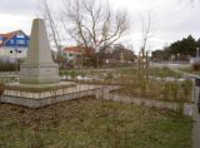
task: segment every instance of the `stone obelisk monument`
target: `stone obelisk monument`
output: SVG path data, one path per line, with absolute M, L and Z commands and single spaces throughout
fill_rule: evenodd
M 16 82 L 6 84 L 4 93 L 1 98 L 1 102 L 21 105 L 32 108 L 38 108 L 53 104 L 60 102 L 82 97 L 84 96 L 88 96 L 88 94 L 101 96 L 100 95 L 105 88 L 97 86 L 88 87 L 71 82 L 61 81 L 59 82 L 60 79 L 58 73 L 58 66 L 53 62 L 50 49 L 44 22 L 42 19 L 34 19 L 32 28 L 31 37 L 31 41 L 30 41 L 28 53 L 26 61 L 21 65 L 20 78 L 20 83 Z
M 25 84 L 46 84 L 55 83 L 59 82 L 58 69 L 58 65 L 53 62 L 50 49 L 49 43 L 45 26 L 44 20 L 40 19 L 34 19 L 33 22 L 32 26 L 31 39 L 27 55 L 27 59 L 25 60 L 24 64 L 21 65 L 21 69 L 20 74 L 21 72 L 20 79 L 20 83 Z

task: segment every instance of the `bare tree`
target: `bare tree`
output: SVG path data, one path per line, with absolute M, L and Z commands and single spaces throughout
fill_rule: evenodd
M 126 33 L 129 28 L 129 24 L 127 16 L 128 15 L 124 12 L 119 12 L 115 14 L 111 10 L 108 3 L 103 5 L 101 1 L 93 0 L 64 0 L 64 8 L 62 12 L 62 23 L 66 32 L 78 45 L 82 45 L 86 48 L 92 48 L 97 50 L 103 49 L 113 44 L 117 41 Z
M 149 40 L 152 36 L 151 34 L 152 28 L 152 11 L 148 11 L 146 17 L 144 15 L 142 18 L 142 37 L 143 41 L 141 42 L 143 42 L 141 50 L 142 56 L 145 57 L 145 54 L 147 49 L 147 45 Z
M 149 45 L 149 41 L 152 36 L 152 12 L 151 10 L 146 13 L 146 16 L 142 16 L 141 18 L 142 26 L 142 46 L 139 54 L 138 67 L 139 71 L 145 72 L 148 79 L 148 75 L 149 61 L 149 54 L 147 48 L 148 43 Z
M 129 21 L 127 13 L 124 11 L 118 11 L 114 12 L 110 7 L 108 2 L 104 3 L 100 0 L 63 0 L 62 4 L 63 8 L 57 9 L 57 13 L 60 16 L 56 18 L 53 11 L 49 7 L 47 0 L 43 0 L 41 4 L 42 4 L 42 14 L 46 21 L 49 28 L 49 33 L 50 31 L 51 38 L 55 44 L 56 47 L 59 51 L 60 39 L 61 35 L 66 43 L 74 42 L 78 45 L 82 47 L 82 53 L 86 49 L 93 49 L 97 52 L 108 47 L 112 45 L 123 37 L 127 32 L 129 28 Z M 69 42 L 66 41 L 70 38 Z

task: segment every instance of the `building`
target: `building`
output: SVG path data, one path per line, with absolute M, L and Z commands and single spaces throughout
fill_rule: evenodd
M 70 61 L 74 63 L 80 62 L 80 57 L 83 56 L 85 58 L 90 57 L 94 55 L 95 51 L 93 48 L 87 48 L 80 46 L 70 46 L 72 47 L 67 47 L 63 49 L 63 53 L 64 57 L 68 60 L 66 61 Z
M 0 34 L 0 58 L 2 59 L 6 59 L 13 60 L 25 58 L 27 55 L 27 51 L 30 39 L 31 38 L 22 31 L 20 30 L 17 31 L 15 31 L 8 33 L 4 34 Z
M 117 44 L 112 47 L 107 48 L 103 51 L 104 53 L 102 58 L 100 59 L 104 59 L 105 64 L 127 64 L 132 63 L 136 60 L 136 56 L 133 51 L 127 48 L 120 44 Z
M 74 61 L 82 55 L 81 48 L 77 46 L 73 46 L 75 47 L 67 47 L 63 49 L 63 54 L 65 58 L 69 61 Z
M 88 48 L 81 46 L 69 46 L 65 48 L 63 48 L 62 53 L 63 56 L 62 61 L 65 63 L 62 63 L 64 67 L 71 66 L 69 67 L 74 67 L 87 66 L 92 65 L 90 64 L 95 62 L 93 60 L 95 56 L 95 52 L 94 48 Z

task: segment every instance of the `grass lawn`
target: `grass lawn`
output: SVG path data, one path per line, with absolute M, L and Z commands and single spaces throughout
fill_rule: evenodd
M 192 67 L 187 67 L 189 68 L 180 68 L 179 70 L 183 71 L 184 72 L 193 74 L 198 75 L 200 76 L 200 70 L 195 71 L 195 69 L 194 71 Z
M 96 70 L 94 69 L 90 71 L 87 72 L 83 70 L 84 71 L 78 70 L 60 70 L 60 74 L 63 75 L 71 76 L 73 78 L 79 75 L 85 76 L 90 75 L 100 75 L 105 73 L 115 75 L 115 74 L 128 75 L 136 75 L 138 71 L 136 66 L 132 67 L 118 68 L 111 70 L 113 71 L 99 71 L 97 68 Z M 152 67 L 149 69 L 149 73 L 151 76 L 160 77 L 165 78 L 163 77 L 168 77 L 181 78 L 182 76 L 181 74 L 177 73 L 166 67 L 160 68 L 156 67 Z
M 116 74 L 121 74 L 121 76 L 111 81 L 120 84 L 122 84 L 122 89 L 116 92 L 125 95 L 136 97 L 140 97 L 150 99 L 156 99 L 165 101 L 178 102 L 184 102 L 191 103 L 192 101 L 192 89 L 193 85 L 191 80 L 186 80 L 181 82 L 175 81 L 176 80 L 170 82 L 164 81 L 164 78 L 169 77 L 177 78 L 177 79 L 182 77 L 182 74 L 175 72 L 169 68 L 165 67 L 161 68 L 157 67 L 150 67 L 149 70 L 149 76 L 159 77 L 162 79 L 159 81 L 148 79 L 148 80 L 144 78 L 143 73 L 139 74 L 136 67 L 131 67 L 133 68 L 126 68 L 117 70 Z M 109 80 L 108 78 L 105 82 L 109 84 Z
M 40 109 L 34 110 L 12 105 L 0 104 L 0 147 L 5 148 L 192 148 L 192 142 L 191 138 L 192 132 L 192 121 L 190 118 L 182 116 L 173 112 L 169 112 L 164 110 L 160 111 L 155 109 L 151 109 L 130 104 L 122 104 L 115 102 L 99 100 L 96 100 L 92 98 L 82 98 L 82 99 L 66 102 Z
M 156 99 L 164 101 L 177 102 L 184 103 L 182 102 L 192 103 L 192 95 L 193 83 L 191 80 L 177 81 L 176 80 L 172 81 L 165 81 L 164 78 L 166 77 L 181 78 L 181 74 L 175 72 L 168 68 L 150 68 L 149 73 L 150 76 L 160 77 L 161 79 L 160 80 L 148 79 L 143 76 L 143 74 L 138 74 L 136 68 L 125 68 L 123 69 L 119 69 L 115 71 L 117 72 L 110 73 L 108 74 L 106 79 L 93 81 L 80 81 L 80 83 L 99 84 L 103 85 L 107 85 L 112 84 L 121 85 L 122 87 L 123 88 L 118 91 L 113 92 L 116 93 L 128 96 L 145 98 L 150 99 Z M 114 77 L 114 75 L 118 75 L 118 77 Z
M 113 92 L 114 93 L 121 94 L 127 96 L 143 98 L 149 99 L 153 99 L 165 101 L 185 103 L 185 102 L 190 103 L 192 103 L 192 92 L 193 86 L 192 81 L 188 80 L 181 82 L 177 82 L 175 81 L 171 82 L 159 81 L 149 80 L 147 81 L 142 79 L 131 77 L 127 77 L 127 76 L 121 79 L 121 81 L 128 84 L 123 85 L 121 89 Z
M 156 77 L 160 77 L 163 78 L 168 77 L 181 78 L 182 76 L 182 75 L 173 71 L 169 68 L 167 67 L 159 68 L 153 67 L 155 68 L 150 68 L 150 70 L 149 74 Z
M 149 70 L 149 74 L 150 76 L 159 77 L 163 78 L 168 77 L 181 78 L 182 76 L 182 75 L 171 70 L 170 68 L 166 67 L 161 68 L 157 67 L 150 67 Z M 119 73 L 122 74 L 130 75 L 137 74 L 137 69 L 136 67 L 134 68 L 126 68 L 118 70 Z

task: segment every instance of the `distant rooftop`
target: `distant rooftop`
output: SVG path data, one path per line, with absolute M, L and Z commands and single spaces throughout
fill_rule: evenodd
M 28 36 L 21 30 L 17 30 L 12 32 L 6 33 L 2 33 L 4 34 L 0 33 L 0 39 L 2 39 L 4 40 L 0 42 L 0 48 L 3 44 L 4 46 L 4 42 L 5 43 L 9 40 L 16 36 L 16 35 L 20 33 L 25 35 Z

